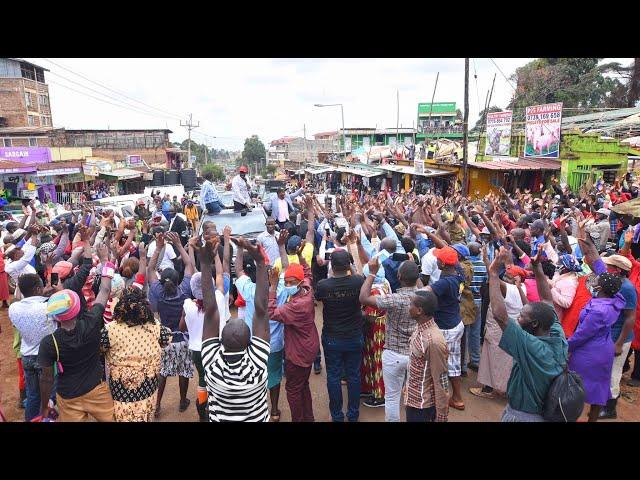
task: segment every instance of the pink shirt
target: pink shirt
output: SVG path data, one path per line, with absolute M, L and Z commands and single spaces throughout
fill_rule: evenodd
M 565 309 L 572 305 L 578 285 L 578 278 L 574 272 L 569 272 L 561 275 L 556 274 L 554 278 L 550 283 L 554 306 L 560 320 L 562 320 Z
M 537 302 L 541 300 L 538 294 L 537 288 L 537 284 L 535 278 L 528 278 L 524 280 L 524 284 L 526 288 L 526 297 L 529 302 Z

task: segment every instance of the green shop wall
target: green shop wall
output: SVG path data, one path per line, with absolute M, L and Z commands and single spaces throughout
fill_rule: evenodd
M 618 174 L 626 172 L 628 161 L 627 155 L 637 154 L 629 146 L 621 145 L 617 139 L 602 139 L 599 134 L 583 134 L 579 132 L 563 132 L 561 137 L 560 156 L 561 163 L 560 180 L 569 184 L 572 189 L 576 190 L 588 180 L 589 176 L 596 175 L 592 180 L 603 175 L 604 171 L 608 171 L 607 175 L 614 175 L 614 170 Z M 512 135 L 509 155 L 513 157 L 523 157 L 525 139 L 524 132 Z M 479 143 L 478 152 L 484 152 L 486 141 L 486 136 L 481 136 Z M 485 161 L 494 160 L 494 156 L 487 156 L 478 153 L 476 161 Z
M 351 135 L 347 134 L 346 137 L 351 139 L 351 149 L 354 150 L 360 147 L 364 146 L 364 139 L 369 138 L 370 146 L 375 146 L 375 135 L 356 135 L 358 134 Z M 383 145 L 390 145 L 390 138 L 395 137 L 395 134 L 383 134 Z M 413 135 L 409 134 L 399 133 L 398 138 L 400 143 L 404 143 L 405 139 L 408 138 L 413 139 Z M 342 141 L 342 137 L 340 137 L 340 144 L 341 148 L 344 148 L 344 145 Z

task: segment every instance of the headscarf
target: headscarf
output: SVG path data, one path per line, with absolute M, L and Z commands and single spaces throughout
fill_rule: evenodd
M 527 271 L 522 268 L 518 266 L 514 265 L 510 265 L 510 266 L 506 268 L 506 273 L 515 278 L 517 276 L 522 277 L 520 278 L 524 281 L 527 277 Z
M 564 254 L 559 257 L 560 262 L 565 269 L 571 272 L 582 272 L 582 266 L 578 262 L 575 256 L 571 254 Z
M 41 245 L 38 250 L 38 253 L 47 255 L 53 252 L 56 248 L 56 247 L 55 243 L 51 242 L 46 242 Z
M 73 264 L 67 261 L 59 261 L 54 265 L 52 269 L 52 273 L 57 273 L 60 279 L 65 279 L 70 276 L 70 275 L 73 270 Z

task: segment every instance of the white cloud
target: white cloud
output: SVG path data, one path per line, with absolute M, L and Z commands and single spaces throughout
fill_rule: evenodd
M 176 116 L 185 120 L 190 112 L 201 125 L 194 132 L 194 139 L 202 143 L 204 134 L 219 137 L 206 139 L 215 148 L 241 149 L 246 137 L 256 133 L 265 142 L 287 135 L 302 135 L 304 123 L 308 135 L 341 127 L 340 108 L 314 108 L 313 103 L 344 103 L 345 127 L 396 127 L 396 88 L 400 91 L 400 125 L 411 126 L 415 123 L 418 103 L 431 101 L 436 72 L 440 72 L 435 101 L 454 101 L 462 111 L 464 95 L 464 59 L 160 59 L 50 59 L 55 63 L 170 114 L 172 118 L 161 118 L 107 104 L 58 85 L 62 84 L 90 95 L 118 103 L 67 81 L 62 76 L 114 97 L 118 96 L 41 58 L 28 59 L 51 70 L 46 75 L 50 88 L 54 125 L 69 128 L 168 128 L 173 131 L 172 141 L 182 141 L 187 133 Z M 474 126 L 495 72 L 496 83 L 491 104 L 505 108 L 514 91 L 488 58 L 477 58 L 470 61 L 469 123 Z M 496 63 L 507 77 L 531 59 L 519 58 L 494 58 Z M 123 98 L 128 103 L 163 117 L 165 114 Z M 607 59 L 629 63 L 630 59 Z

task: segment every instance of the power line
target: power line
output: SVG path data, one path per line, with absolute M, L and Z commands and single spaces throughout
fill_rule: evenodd
M 90 82 L 108 90 L 119 95 L 129 99 L 163 113 L 167 114 L 180 120 L 181 116 L 172 113 L 158 108 L 151 105 L 145 103 L 111 88 L 98 82 L 91 79 L 85 76 L 59 64 L 47 58 L 42 58 L 46 61 L 80 77 Z
M 489 58 L 491 61 L 496 67 L 501 74 L 509 84 L 515 92 L 516 90 L 516 89 L 511 82 L 505 75 L 497 64 L 493 59 L 494 58 Z
M 68 78 L 54 72 L 49 72 L 69 82 L 77 85 L 81 87 L 113 100 L 121 103 L 135 109 L 160 118 L 168 119 L 172 119 L 173 117 L 162 116 L 158 114 L 153 112 L 149 112 L 141 108 L 129 103 L 112 96 L 106 94 L 97 90 L 87 86 Z M 62 85 L 61 83 L 57 85 Z
M 78 90 L 63 84 L 50 80 L 47 82 L 73 91 L 80 94 L 94 99 L 102 102 L 122 108 L 130 111 L 134 111 L 134 113 L 140 113 L 158 118 L 164 118 L 162 117 L 158 117 L 157 115 L 149 113 L 145 111 L 139 110 L 134 110 L 130 107 L 114 103 Z

